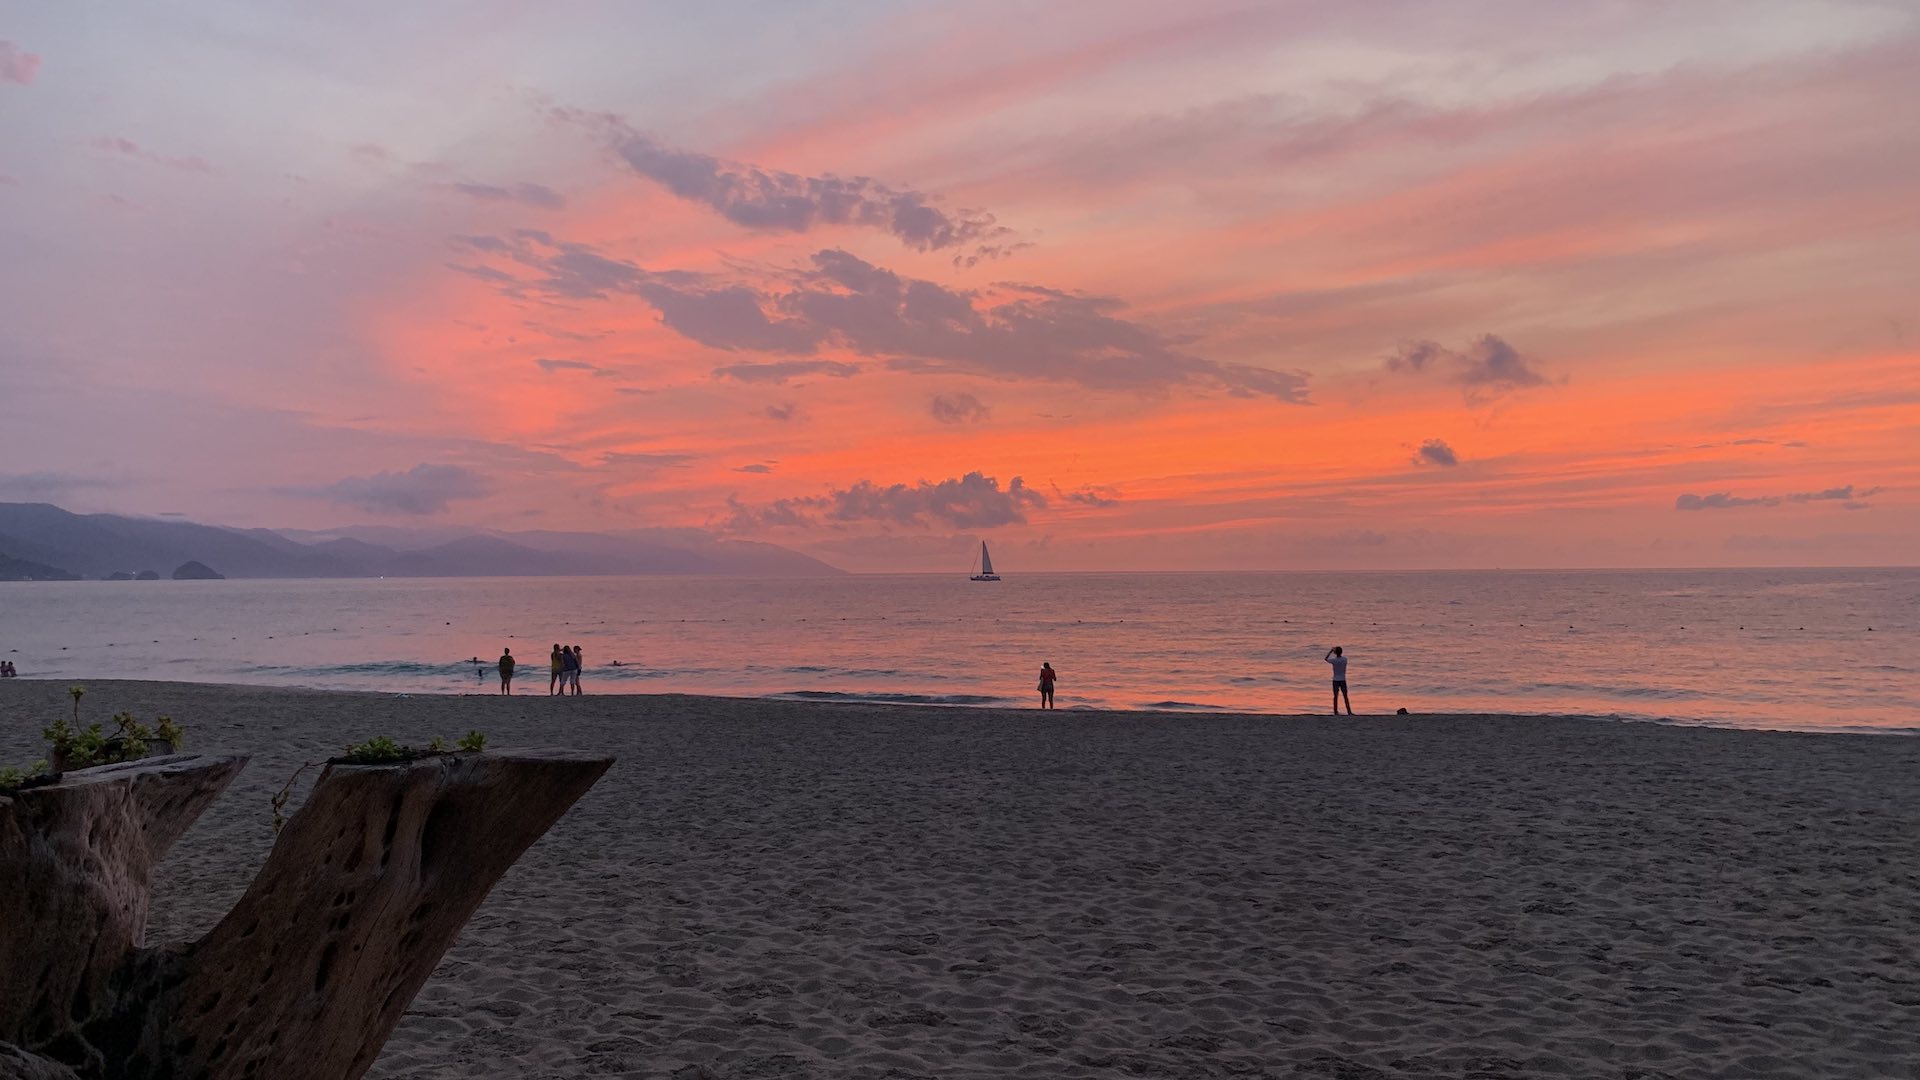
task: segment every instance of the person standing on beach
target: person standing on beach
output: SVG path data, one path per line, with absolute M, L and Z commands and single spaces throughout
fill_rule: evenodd
M 564 693 L 563 673 L 564 669 L 563 650 L 561 645 L 554 643 L 550 656 L 550 680 L 549 695 L 553 697 L 557 693 Z
M 510 688 L 515 666 L 515 661 L 511 654 L 510 649 L 503 649 L 503 653 L 497 664 L 501 682 L 501 694 L 511 694 Z
M 1054 709 L 1054 693 L 1056 674 L 1048 662 L 1043 662 L 1039 675 L 1038 689 L 1040 694 L 1042 709 Z
M 567 654 L 567 668 L 563 692 L 569 692 L 576 697 L 582 693 L 579 682 L 583 661 L 582 647 L 576 644 L 571 647 Z
M 1341 698 L 1346 697 L 1348 715 L 1353 715 L 1346 677 L 1348 660 L 1344 657 L 1342 647 L 1334 646 L 1323 659 L 1332 666 L 1333 714 L 1339 715 Z

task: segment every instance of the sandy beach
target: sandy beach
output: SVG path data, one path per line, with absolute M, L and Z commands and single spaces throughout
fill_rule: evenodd
M 405 696 L 88 680 L 82 718 L 166 713 L 186 727 L 190 752 L 252 754 L 253 763 L 160 868 L 149 943 L 196 937 L 237 898 L 272 844 L 269 799 L 297 766 L 377 733 L 414 743 L 481 729 L 494 747 L 562 746 L 615 753 L 618 764 L 502 881 L 428 984 L 369 1075 L 379 1077 L 1045 1077 L 1920 1078 L 1920 740 L 1891 736 L 1807 735 L 1526 717 L 1271 717 L 926 709 L 664 696 Z M 0 762 L 38 758 L 40 725 L 70 710 L 65 681 L 0 682 Z

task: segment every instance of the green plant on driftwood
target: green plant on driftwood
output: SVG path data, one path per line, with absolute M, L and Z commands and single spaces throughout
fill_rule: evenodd
M 46 760 L 39 760 L 24 768 L 9 766 L 0 768 L 0 794 L 20 789 L 36 779 L 52 779 Z
M 0 767 L 0 794 L 54 779 L 64 772 L 136 760 L 145 757 L 162 742 L 166 753 L 177 751 L 184 742 L 184 730 L 168 716 L 159 716 L 153 729 L 139 722 L 132 712 L 120 712 L 111 717 L 115 728 L 109 733 L 99 722 L 81 727 L 77 709 L 86 689 L 78 684 L 67 688 L 74 707 L 74 719 L 56 718 L 42 730 L 49 749 L 49 757 L 26 767 Z
M 471 730 L 449 750 L 445 738 L 435 735 L 424 749 L 403 745 L 390 736 L 374 736 L 361 743 L 347 745 L 342 755 L 322 761 L 307 762 L 298 767 L 270 801 L 273 829 L 277 836 L 286 822 L 284 811 L 299 777 L 311 767 L 336 765 L 381 765 L 402 763 L 428 757 L 448 755 L 455 752 L 477 753 L 486 750 L 486 736 L 476 730 Z
M 459 752 L 484 752 L 487 742 L 486 735 L 476 730 L 470 730 L 467 734 L 456 741 L 450 750 L 444 737 L 435 735 L 425 748 L 407 746 L 388 736 L 375 736 L 362 743 L 348 745 L 342 755 L 329 759 L 327 763 L 364 765 L 393 763 L 422 757 Z
M 407 760 L 420 755 L 420 751 L 402 745 L 389 736 L 375 736 L 362 743 L 348 746 L 344 755 L 333 760 L 341 763 L 352 764 L 383 764 Z

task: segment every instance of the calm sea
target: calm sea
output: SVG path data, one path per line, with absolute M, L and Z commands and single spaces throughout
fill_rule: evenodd
M 1353 700 L 1361 712 L 1534 712 L 1814 730 L 1920 730 L 1920 569 L 1537 572 L 1012 575 L 1000 583 L 975 583 L 947 574 L 788 580 L 632 578 L 0 583 L 0 653 L 30 678 L 155 678 L 406 692 L 473 693 L 495 688 L 491 664 L 507 646 L 521 662 L 523 691 L 542 695 L 553 642 L 584 645 L 588 693 L 693 693 L 973 705 L 1031 705 L 1042 660 L 1060 671 L 1060 707 L 1301 712 L 1329 709 L 1327 647 L 1346 647 Z

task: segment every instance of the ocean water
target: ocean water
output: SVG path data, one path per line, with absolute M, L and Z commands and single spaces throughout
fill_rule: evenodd
M 522 662 L 519 691 L 544 695 L 550 645 L 583 644 L 587 693 L 690 693 L 1003 706 L 1031 706 L 1042 660 L 1059 669 L 1059 707 L 1300 713 L 1330 710 L 1328 647 L 1345 646 L 1353 701 L 1362 713 L 1512 712 L 1588 715 L 1747 727 L 1920 732 L 1920 569 L 1017 575 L 982 584 L 954 575 L 853 576 L 833 579 L 602 578 L 0 583 L 0 653 L 29 678 L 156 678 L 402 692 L 471 693 L 496 690 L 492 664 L 505 646 Z

